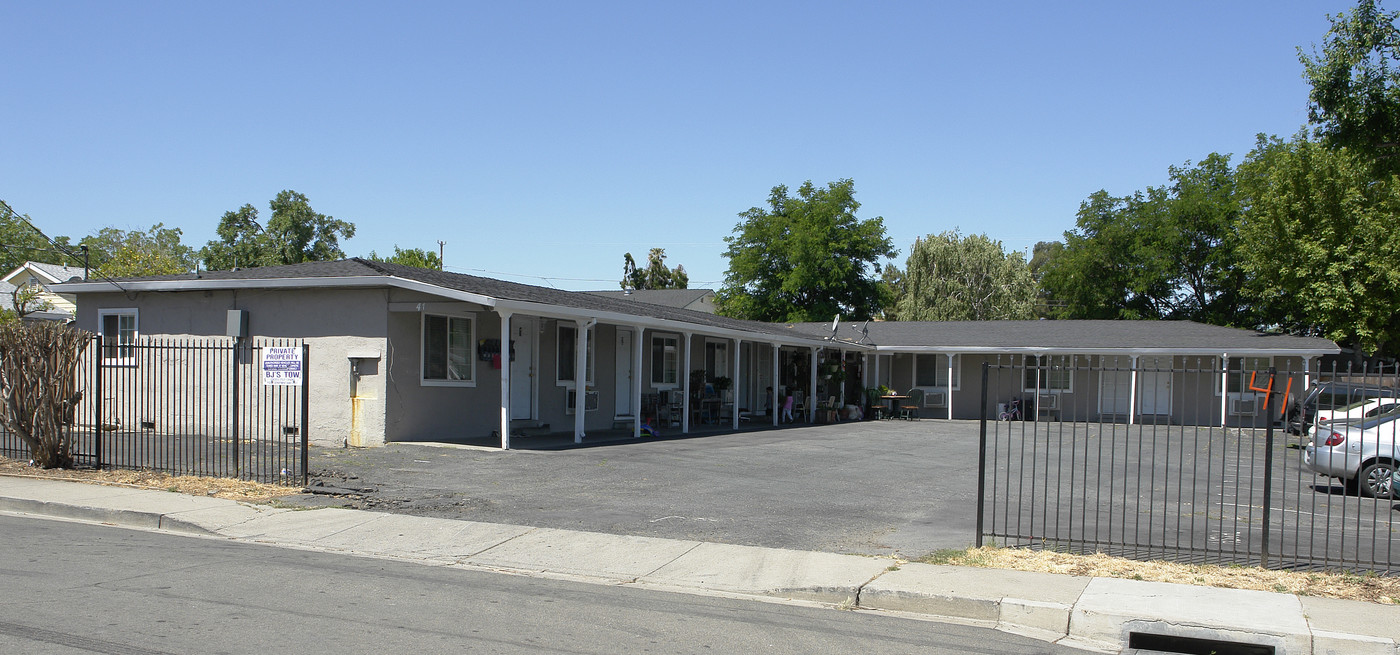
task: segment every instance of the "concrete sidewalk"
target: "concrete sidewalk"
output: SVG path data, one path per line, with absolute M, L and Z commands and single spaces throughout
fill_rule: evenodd
M 340 509 L 294 510 L 165 492 L 0 475 L 0 511 L 56 517 L 227 538 L 242 541 L 485 570 L 697 593 L 809 601 L 844 607 L 891 611 L 986 626 L 1076 647 L 1105 652 L 1128 652 L 1130 634 L 1194 638 L 1274 647 L 1281 655 L 1400 654 L 1400 607 L 1263 592 L 977 568 L 894 563 L 882 558 L 550 529 Z

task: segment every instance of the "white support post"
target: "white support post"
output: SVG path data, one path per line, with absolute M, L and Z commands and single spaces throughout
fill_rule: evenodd
M 1221 366 L 1222 370 L 1221 377 L 1221 428 L 1227 427 L 1228 407 L 1228 380 L 1229 372 L 1228 367 L 1229 361 L 1229 357 L 1228 353 L 1222 353 L 1221 358 Z
M 954 358 L 957 356 L 948 352 L 947 357 L 948 366 L 947 370 L 945 402 L 947 406 L 947 420 L 953 420 L 953 384 L 952 384 L 954 369 Z
M 500 331 L 502 344 L 500 385 L 500 442 L 502 450 L 510 450 L 511 396 L 511 365 L 510 360 L 511 312 L 506 311 L 500 313 Z
M 596 321 L 576 320 L 575 371 L 575 399 L 574 440 L 576 444 L 581 443 L 585 434 L 587 380 L 587 338 L 589 329 Z
M 741 387 L 741 375 L 740 362 L 741 340 L 737 338 L 733 340 L 732 374 L 731 395 L 731 428 L 737 432 L 740 423 L 739 410 L 739 390 Z
M 632 396 L 632 405 L 635 418 L 633 429 L 633 438 L 640 438 L 641 434 L 642 416 L 641 408 L 642 382 L 645 369 L 642 364 L 643 350 L 643 338 L 644 329 L 639 326 L 633 329 L 633 349 L 631 381 L 629 392 Z M 659 416 L 659 405 L 656 410 Z
M 810 349 L 810 372 L 809 387 L 806 396 L 805 408 L 804 412 L 806 422 L 810 424 L 815 422 L 816 401 L 815 397 L 817 384 L 818 348 L 814 347 Z
M 780 403 L 780 345 L 776 343 L 771 344 L 772 352 L 772 391 L 771 406 L 773 409 L 771 413 L 772 426 L 776 427 L 780 424 L 779 420 L 782 410 Z
M 1128 411 L 1128 425 L 1134 424 L 1136 416 L 1138 367 L 1139 361 L 1139 356 L 1133 354 L 1130 358 L 1130 399 Z
M 689 433 L 691 410 L 690 405 L 692 401 L 690 383 L 691 351 L 691 340 L 692 334 L 688 332 L 683 332 L 683 361 L 681 374 L 683 393 L 682 430 L 683 434 Z

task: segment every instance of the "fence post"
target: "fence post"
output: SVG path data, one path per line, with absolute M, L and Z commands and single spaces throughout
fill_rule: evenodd
M 1264 473 L 1263 485 L 1264 489 L 1262 515 L 1261 559 L 1260 564 L 1261 568 L 1267 568 L 1270 555 L 1270 539 L 1273 463 L 1272 458 L 1274 443 L 1274 423 L 1271 409 L 1265 409 L 1266 423 L 1266 435 Z M 1269 388 L 1272 389 L 1275 382 L 1276 371 L 1275 367 L 1269 367 Z M 1265 407 L 1268 407 L 1268 396 L 1266 394 Z
M 983 545 L 983 539 L 985 492 L 988 400 L 988 379 L 989 363 L 985 361 L 982 364 L 980 425 L 978 470 L 975 546 L 980 549 Z
M 309 345 L 304 342 L 302 346 L 301 397 L 301 474 L 303 487 L 309 483 L 309 389 Z
M 93 427 L 95 463 L 97 469 L 101 471 L 103 464 L 103 432 L 102 427 L 104 416 L 103 408 L 105 404 L 103 392 L 103 360 L 105 354 L 102 349 L 102 338 L 99 334 L 90 338 L 96 345 L 95 360 L 95 418 Z
M 240 434 L 239 402 L 240 398 L 240 353 L 242 341 L 242 337 L 235 337 L 232 349 L 232 431 L 232 448 L 235 477 L 241 479 Z

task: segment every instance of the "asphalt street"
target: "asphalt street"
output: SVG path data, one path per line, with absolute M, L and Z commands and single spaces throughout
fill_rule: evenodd
M 0 652 L 36 655 L 167 655 L 177 653 L 323 653 L 378 655 L 382 653 L 710 653 L 741 652 L 839 654 L 855 652 L 896 653 L 1024 653 L 1069 654 L 1084 652 L 988 629 L 869 613 L 519 576 L 60 521 L 0 515 Z

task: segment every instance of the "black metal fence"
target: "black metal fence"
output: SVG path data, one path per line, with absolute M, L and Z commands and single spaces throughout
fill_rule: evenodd
M 1319 568 L 1391 572 L 1399 567 L 1400 504 L 1391 499 L 1389 477 L 1400 457 L 1395 445 L 1400 383 L 1395 370 L 1280 370 L 1241 360 L 1222 365 L 1217 357 L 1191 361 L 1167 358 L 1167 366 L 1107 366 L 1090 358 L 990 364 L 983 371 L 983 408 L 979 481 L 978 544 L 986 537 L 1004 545 L 1199 563 L 1262 565 L 1269 568 Z
M 213 338 L 167 339 L 142 338 L 130 343 L 102 342 L 95 336 L 83 353 L 76 384 L 82 395 L 68 424 L 78 466 L 160 471 L 180 475 L 217 476 L 284 484 L 306 484 L 307 477 L 308 424 L 307 385 L 309 348 L 301 340 Z M 29 451 L 19 438 L 0 427 L 0 455 L 27 460 Z

